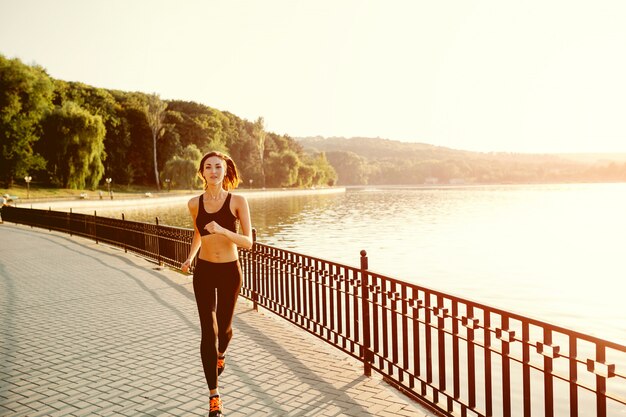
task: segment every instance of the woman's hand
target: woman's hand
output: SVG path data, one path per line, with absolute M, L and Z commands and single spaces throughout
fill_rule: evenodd
M 219 224 L 214 221 L 212 221 L 205 226 L 205 230 L 212 234 L 223 234 L 225 233 L 225 229 L 219 225 Z
M 191 262 L 188 258 L 181 266 L 181 268 L 182 272 L 187 273 L 188 273 L 190 268 Z

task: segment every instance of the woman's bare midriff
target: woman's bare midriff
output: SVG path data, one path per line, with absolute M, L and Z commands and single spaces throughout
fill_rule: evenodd
M 220 235 L 206 235 L 201 238 L 201 244 L 199 254 L 199 258 L 203 260 L 215 263 L 222 263 L 234 261 L 238 259 L 238 253 L 236 245 L 227 238 Z

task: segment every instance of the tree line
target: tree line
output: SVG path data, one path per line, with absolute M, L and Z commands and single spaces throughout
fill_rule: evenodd
M 323 152 L 305 152 L 299 143 L 287 135 L 279 135 L 265 130 L 263 117 L 251 122 L 226 111 L 221 111 L 195 102 L 176 100 L 162 100 L 158 95 L 98 88 L 81 83 L 54 79 L 41 66 L 24 64 L 18 59 L 8 59 L 0 54 L 0 181 L 7 187 L 27 175 L 40 184 L 77 189 L 95 189 L 111 177 L 116 184 L 150 186 L 160 189 L 165 185 L 176 188 L 192 188 L 198 186 L 196 172 L 201 155 L 213 149 L 229 154 L 236 162 L 245 185 L 253 187 L 305 187 L 334 185 L 338 176 Z
M 578 158 L 561 156 L 556 154 L 487 153 L 458 150 L 420 143 L 408 143 L 378 138 L 309 137 L 296 139 L 305 149 L 313 152 L 323 152 L 337 173 L 337 185 L 399 185 L 444 184 L 511 183 L 572 182 L 599 182 L 626 181 L 626 164 L 622 155 L 617 155 L 614 161 L 606 158 L 585 163 Z

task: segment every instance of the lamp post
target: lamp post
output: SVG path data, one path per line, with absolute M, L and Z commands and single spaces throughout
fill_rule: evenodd
M 167 185 L 167 189 L 169 193 L 170 191 L 171 181 L 168 177 L 167 179 L 166 177 L 165 182 Z
M 114 199 L 113 198 L 111 191 L 111 186 L 112 178 L 108 177 L 110 178 L 106 178 L 105 180 L 107 184 L 109 196 L 110 196 L 110 199 Z
M 249 183 L 250 189 L 252 189 L 253 179 L 249 179 Z
M 27 197 L 25 198 L 29 199 L 29 185 L 32 179 L 32 177 L 30 176 L 25 176 L 24 179 L 27 185 Z

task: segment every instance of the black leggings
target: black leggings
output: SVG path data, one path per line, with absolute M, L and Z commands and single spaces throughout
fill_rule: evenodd
M 240 265 L 238 261 L 223 263 L 213 263 L 198 258 L 193 275 L 193 287 L 198 308 L 201 327 L 201 339 L 200 352 L 205 375 L 209 389 L 216 389 L 218 385 L 217 380 L 217 362 L 218 352 L 225 352 L 232 337 L 232 321 L 235 307 L 242 281 Z

